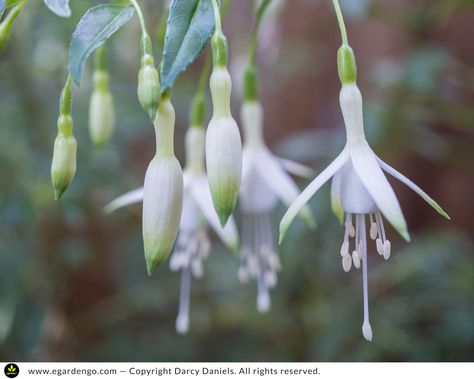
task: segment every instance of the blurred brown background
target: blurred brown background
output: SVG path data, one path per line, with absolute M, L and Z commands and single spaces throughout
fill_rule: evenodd
M 106 217 L 101 209 L 111 198 L 140 185 L 154 149 L 153 131 L 136 98 L 138 23 L 134 20 L 110 40 L 109 58 L 118 124 L 112 143 L 102 150 L 95 150 L 88 138 L 87 114 L 92 72 L 86 71 L 81 89 L 75 88 L 74 119 L 78 143 L 78 171 L 72 185 L 59 204 L 53 201 L 49 170 L 53 142 L 56 132 L 57 100 L 65 73 L 68 41 L 78 19 L 95 1 L 72 1 L 73 15 L 70 20 L 56 18 L 39 2 L 30 1 L 14 25 L 12 40 L 0 60 L 0 356 L 7 360 L 152 361 L 200 360 L 215 361 L 410 360 L 471 360 L 474 355 L 473 195 L 474 97 L 474 0 L 363 0 L 340 0 L 358 64 L 358 82 L 364 97 L 367 137 L 374 150 L 385 160 L 412 179 L 436 199 L 453 218 L 448 223 L 408 188 L 392 180 L 412 234 L 412 243 L 406 244 L 390 227 L 393 254 L 388 262 L 373 257 L 369 270 L 369 292 L 374 341 L 369 344 L 361 336 L 362 296 L 360 271 L 343 274 L 338 251 L 344 234 L 330 210 L 328 185 L 310 202 L 320 227 L 313 233 L 298 221 L 280 250 L 283 267 L 277 288 L 272 292 L 273 306 L 269 314 L 259 315 L 255 308 L 255 288 L 237 283 L 238 261 L 216 241 L 204 278 L 193 285 L 190 334 L 182 338 L 175 333 L 179 278 L 164 265 L 151 279 L 146 274 L 141 237 L 141 211 L 139 205 Z M 293 0 L 265 21 L 258 58 L 266 140 L 274 153 L 312 165 L 318 173 L 340 152 L 345 136 L 338 101 L 339 84 L 336 68 L 336 52 L 341 40 L 330 0 Z M 234 83 L 234 115 L 238 119 L 241 98 L 239 92 L 240 72 L 252 21 L 253 1 L 233 1 L 223 26 L 230 41 L 231 67 Z M 178 81 L 172 94 L 177 114 L 176 149 L 183 164 L 183 136 L 188 124 L 188 109 L 202 62 L 200 58 Z M 156 29 L 162 16 L 161 2 L 142 0 L 150 26 Z M 274 235 L 284 210 L 281 205 L 274 214 Z

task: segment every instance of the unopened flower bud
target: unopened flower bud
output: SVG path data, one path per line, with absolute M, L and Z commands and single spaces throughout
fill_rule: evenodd
M 73 120 L 71 115 L 72 105 L 72 100 L 71 77 L 69 76 L 61 93 L 60 100 L 60 114 L 57 122 L 58 134 L 55 140 L 51 170 L 51 175 L 54 192 L 54 196 L 57 201 L 60 198 L 71 182 L 76 172 L 76 159 L 77 143 L 73 133 Z
M 155 270 L 169 255 L 172 249 L 177 236 L 182 208 L 183 186 L 182 172 L 179 163 L 175 157 L 162 157 L 156 156 L 150 163 L 146 173 L 144 185 L 143 210 L 143 235 L 145 255 L 148 273 L 150 276 Z
M 89 112 L 89 126 L 90 136 L 95 146 L 100 147 L 107 143 L 109 140 L 115 127 L 114 102 L 108 87 L 108 73 L 104 71 L 96 71 L 94 74 L 94 91 L 91 97 Z
M 59 133 L 55 140 L 53 156 L 51 168 L 51 174 L 55 200 L 58 200 L 67 188 L 75 175 L 76 169 L 76 157 L 77 143 L 74 135 L 64 136 Z
M 150 163 L 145 176 L 143 202 L 143 237 L 146 262 L 149 275 L 169 256 L 177 236 L 182 209 L 183 189 L 183 180 L 182 171 L 178 161 L 174 156 L 173 137 L 175 114 L 170 101 L 166 99 L 161 102 L 155 120 L 155 125 L 157 144 L 157 154 Z
M 240 189 L 242 158 L 242 148 L 240 134 L 236 123 L 231 114 L 230 107 L 231 79 L 226 67 L 218 67 L 213 70 L 210 81 L 210 85 L 213 103 L 213 116 L 208 127 L 206 138 L 206 161 L 209 183 L 214 205 L 222 225 L 225 225 L 229 217 L 234 210 Z
M 138 89 L 137 91 L 139 100 L 142 107 L 148 114 L 152 122 L 154 121 L 159 103 L 161 94 L 159 74 L 154 64 L 154 60 L 152 55 L 152 51 L 150 38 L 147 35 L 142 38 L 142 48 L 141 67 L 138 76 Z

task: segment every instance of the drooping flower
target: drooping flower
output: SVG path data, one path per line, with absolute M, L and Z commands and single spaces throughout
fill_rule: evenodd
M 155 128 L 157 149 L 156 154 L 150 163 L 147 169 L 144 182 L 142 227 L 145 255 L 149 276 L 170 254 L 176 239 L 181 215 L 183 195 L 183 174 L 179 163 L 174 154 L 174 147 L 173 138 L 175 118 L 175 112 L 168 95 L 165 95 L 159 105 L 154 124 Z
M 204 142 L 205 138 L 203 128 L 191 127 L 188 131 L 186 137 L 186 164 L 184 172 L 183 206 L 177 241 L 170 262 L 171 271 L 181 271 L 181 279 L 179 309 L 176 321 L 176 330 L 181 334 L 187 333 L 189 326 L 189 315 L 191 284 L 193 277 L 198 278 L 202 277 L 204 260 L 208 257 L 211 246 L 208 234 L 208 226 L 211 226 L 227 247 L 234 252 L 238 246 L 238 233 L 234 222 L 231 217 L 224 228 L 222 227 L 213 206 L 212 200 L 204 168 Z M 141 202 L 143 198 L 143 188 L 139 188 L 121 196 L 112 201 L 106 208 L 106 212 L 111 212 L 119 208 L 135 203 Z
M 366 223 L 368 217 L 370 238 L 375 241 L 377 252 L 387 260 L 391 252 L 391 244 L 387 237 L 382 218 L 382 214 L 406 241 L 410 240 L 407 226 L 398 201 L 392 188 L 384 175 L 383 170 L 398 179 L 418 194 L 439 213 L 449 220 L 447 213 L 429 196 L 421 188 L 376 156 L 366 141 L 363 122 L 362 96 L 356 84 L 356 73 L 355 58 L 349 45 L 343 45 L 338 52 L 339 73 L 342 84 L 340 95 L 340 104 L 346 129 L 347 141 L 343 150 L 335 160 L 320 174 L 310 184 L 292 204 L 280 222 L 280 242 L 282 241 L 291 223 L 299 211 L 321 187 L 327 181 L 332 178 L 331 200 L 333 209 L 340 220 L 345 220 L 345 230 L 343 243 L 341 249 L 343 271 L 349 271 L 352 264 L 359 269 L 362 261 L 363 280 L 364 318 L 362 329 L 365 340 L 372 341 L 372 331 L 369 320 L 367 264 L 367 246 Z M 350 238 L 354 238 L 352 245 Z
M 212 38 L 211 44 L 213 57 L 213 68 L 210 80 L 210 86 L 213 108 L 213 115 L 208 126 L 206 137 L 206 166 L 213 203 L 222 225 L 226 223 L 235 208 L 241 184 L 242 156 L 242 145 L 238 127 L 231 113 L 230 101 L 231 97 L 232 81 L 227 68 L 228 62 L 228 51 L 227 40 L 220 28 L 220 16 L 216 7 L 216 30 Z
M 239 278 L 241 282 L 246 282 L 250 279 L 254 279 L 257 283 L 257 308 L 261 313 L 269 310 L 271 303 L 269 291 L 277 284 L 277 273 L 280 269 L 280 260 L 274 245 L 271 222 L 271 213 L 280 199 L 287 206 L 298 197 L 299 189 L 285 170 L 299 174 L 308 174 L 311 170 L 295 162 L 284 160 L 273 155 L 266 146 L 263 139 L 263 114 L 261 105 L 256 99 L 254 101 L 245 101 L 242 106 L 241 117 L 244 128 L 245 141 L 243 152 L 243 165 L 242 184 L 240 196 L 240 206 L 243 216 L 243 221 L 241 255 L 241 265 L 239 269 Z M 303 207 L 300 213 L 302 218 L 310 225 L 315 225 L 308 208 Z

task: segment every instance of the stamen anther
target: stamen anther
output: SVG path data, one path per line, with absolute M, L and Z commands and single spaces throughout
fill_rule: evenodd
M 354 266 L 358 269 L 361 267 L 361 263 L 360 258 L 356 250 L 355 249 L 352 253 L 352 258 Z
M 348 241 L 344 241 L 341 247 L 340 253 L 342 257 L 345 257 L 349 255 L 349 243 Z
M 390 258 L 391 252 L 391 244 L 389 240 L 386 240 L 383 246 L 383 256 L 385 260 L 388 260 Z
M 349 272 L 351 268 L 352 264 L 352 259 L 350 255 L 347 255 L 343 257 L 342 262 L 343 269 L 345 272 Z
M 376 248 L 379 255 L 383 255 L 384 245 L 381 239 L 379 237 L 376 241 Z

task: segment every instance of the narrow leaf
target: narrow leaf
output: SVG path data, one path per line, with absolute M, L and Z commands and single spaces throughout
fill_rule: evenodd
M 71 15 L 71 11 L 69 7 L 69 0 L 44 0 L 44 2 L 49 9 L 58 16 L 63 17 L 70 17 Z
M 81 19 L 78 24 L 72 36 L 69 54 L 69 70 L 76 84 L 79 85 L 85 63 L 87 59 L 95 49 L 99 47 L 114 33 L 128 21 L 130 20 L 134 13 L 134 9 L 132 5 L 110 5 L 100 5 L 89 9 Z
M 161 67 L 161 84 L 163 91 L 171 87 L 177 78 L 196 58 L 203 49 L 210 38 L 214 29 L 214 14 L 211 0 L 189 0 L 185 1 L 173 0 L 170 7 L 163 53 L 163 61 Z

